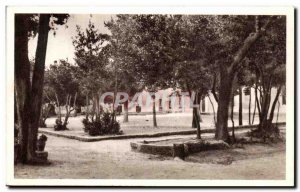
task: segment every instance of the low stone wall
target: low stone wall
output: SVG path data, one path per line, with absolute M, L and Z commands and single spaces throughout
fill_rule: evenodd
M 182 159 L 190 154 L 209 150 L 217 150 L 228 149 L 229 145 L 225 142 L 220 140 L 195 140 L 179 143 L 177 142 L 173 143 L 172 140 L 160 140 L 162 141 L 166 141 L 170 142 L 170 143 L 166 145 L 162 145 L 156 144 L 161 141 L 152 141 L 132 142 L 130 143 L 132 150 L 138 152 L 157 155 L 171 156 L 175 157 L 179 157 Z
M 171 146 L 160 146 L 148 144 L 140 143 L 132 143 L 134 142 L 130 143 L 132 150 L 139 152 L 151 154 L 163 155 L 168 156 L 172 156 L 173 154 L 173 147 Z
M 63 138 L 73 139 L 85 142 L 92 142 L 105 140 L 120 139 L 141 138 L 145 138 L 158 137 L 176 135 L 187 135 L 196 134 L 196 129 L 192 130 L 182 131 L 177 131 L 165 132 L 146 134 L 131 134 L 125 135 L 127 134 L 121 135 L 115 135 L 95 136 L 90 136 L 72 135 L 67 132 L 69 131 L 57 131 L 46 129 L 41 128 L 37 131 L 40 133 L 51 135 L 59 137 L 65 137 Z M 255 128 L 258 126 L 256 125 L 246 125 L 242 126 L 239 126 L 235 127 L 235 130 L 241 130 Z M 215 129 L 202 128 L 200 133 L 214 133 Z M 283 122 L 278 123 L 279 126 L 283 126 L 287 123 Z M 233 130 L 231 129 L 233 128 L 228 128 L 229 131 Z

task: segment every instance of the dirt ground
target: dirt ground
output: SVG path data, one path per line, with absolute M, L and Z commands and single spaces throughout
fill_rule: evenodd
M 94 178 L 101 179 L 256 179 L 260 180 L 269 179 L 285 179 L 285 144 L 281 143 L 269 145 L 267 144 L 257 144 L 245 145 L 244 148 L 237 148 L 224 151 L 212 151 L 202 152 L 190 155 L 185 161 L 177 160 L 170 158 L 134 152 L 130 150 L 130 142 L 144 140 L 140 139 L 112 140 L 93 142 L 85 142 L 52 136 L 48 136 L 47 146 L 45 150 L 49 152 L 49 159 L 53 164 L 44 166 L 15 165 L 15 177 L 17 178 L 74 179 L 90 179 Z M 155 138 L 151 138 L 151 140 L 157 140 L 174 138 L 191 137 L 191 136 L 174 136 Z

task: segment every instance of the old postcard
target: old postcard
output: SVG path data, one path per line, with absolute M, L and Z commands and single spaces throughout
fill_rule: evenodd
M 294 11 L 292 7 L 44 7 L 17 7 L 7 6 L 7 64 L 7 185 L 12 186 L 202 186 L 210 187 L 223 186 L 279 186 L 294 187 L 294 144 Z

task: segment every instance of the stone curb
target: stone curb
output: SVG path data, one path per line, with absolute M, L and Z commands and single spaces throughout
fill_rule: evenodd
M 70 139 L 73 139 L 85 142 L 90 142 L 106 140 L 116 140 L 120 139 L 139 138 L 145 138 L 158 137 L 176 135 L 185 135 L 196 134 L 196 129 L 194 130 L 183 131 L 167 132 L 158 133 L 146 134 L 141 134 L 121 135 L 101 136 L 90 137 L 78 136 L 62 134 L 61 132 L 57 131 L 51 131 L 39 129 L 38 132 L 44 134 L 52 135 L 53 136 L 62 137 Z M 239 130 L 246 129 L 254 128 L 258 125 L 244 125 L 242 126 L 237 126 L 236 125 L 235 130 Z M 216 129 L 206 129 L 201 129 L 201 133 L 214 133 Z M 279 122 L 278 125 L 286 125 L 286 123 L 284 122 Z M 229 126 L 228 131 L 230 131 L 233 129 Z

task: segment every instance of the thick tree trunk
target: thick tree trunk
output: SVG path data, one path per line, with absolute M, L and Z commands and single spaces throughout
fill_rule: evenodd
M 264 84 L 264 80 L 263 83 L 263 88 L 262 101 L 261 108 L 260 123 L 258 129 L 261 131 L 267 128 L 269 123 L 268 122 L 268 115 L 271 99 L 271 83 L 272 77 L 268 77 L 270 78 L 266 81 L 269 83 Z
M 157 127 L 156 111 L 155 97 L 156 96 L 151 97 L 153 98 L 153 126 L 156 127 Z
M 45 64 L 47 45 L 48 39 L 49 26 L 50 14 L 41 14 L 39 20 L 38 39 L 36 52 L 34 69 L 32 81 L 31 96 L 31 123 L 29 131 L 28 144 L 28 149 L 30 153 L 29 156 L 35 156 L 37 138 L 38 134 L 39 118 L 40 120 L 42 102 L 43 94 L 44 76 Z
M 232 89 L 232 84 L 235 77 L 236 73 L 240 66 L 241 61 L 244 59 L 249 50 L 265 31 L 270 23 L 270 20 L 267 20 L 262 27 L 259 27 L 259 19 L 256 15 L 255 20 L 256 25 L 254 33 L 250 33 L 244 41 L 242 45 L 233 57 L 233 60 L 230 65 L 220 64 L 220 81 L 219 92 L 218 105 L 217 120 L 216 133 L 215 135 L 216 139 L 221 139 L 227 142 L 228 138 L 228 132 L 227 128 L 228 124 L 228 109 L 230 101 Z
M 243 91 L 242 93 L 242 88 L 240 85 L 239 90 L 239 125 L 243 125 L 243 119 L 242 112 L 243 114 L 242 105 L 242 99 Z
M 215 138 L 219 140 L 224 140 L 222 141 L 228 142 L 229 140 L 228 127 L 228 114 L 230 101 L 231 97 L 233 81 L 235 75 L 231 73 L 227 72 L 227 70 L 222 67 L 221 67 L 223 71 L 221 72 L 220 79 L 219 98 L 218 105 L 217 118 L 216 129 Z
M 27 109 L 30 109 L 30 63 L 28 57 L 28 15 L 16 14 L 15 17 L 15 51 L 14 49 L 15 55 L 15 84 L 16 104 L 19 128 L 20 128 L 19 132 L 20 150 L 20 161 L 25 164 L 28 160 L 27 156 L 28 134 L 30 118 L 30 111 Z
M 127 99 L 124 103 L 124 115 L 123 122 L 128 122 L 129 121 L 128 118 L 128 101 Z

